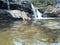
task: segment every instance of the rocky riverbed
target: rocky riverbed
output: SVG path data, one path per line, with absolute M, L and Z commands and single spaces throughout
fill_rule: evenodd
M 1 24 L 0 27 L 2 27 L 2 28 L 0 28 L 0 43 L 1 45 L 56 45 L 57 44 L 57 45 L 60 45 L 60 30 L 48 30 L 48 29 L 46 30 L 40 29 L 42 28 L 40 23 L 39 24 L 36 24 L 36 23 L 26 24 L 25 26 L 22 22 L 22 21 L 14 21 L 10 23 L 0 23 Z M 55 21 L 55 20 L 48 20 L 49 23 L 51 24 L 50 22 Z M 45 21 L 46 23 L 45 25 L 47 25 L 47 21 Z M 55 25 L 54 23 L 53 25 Z M 49 21 L 51 21 L 49 22 Z M 58 24 L 58 23 L 57 23 Z M 47 26 L 46 26 L 47 27 Z

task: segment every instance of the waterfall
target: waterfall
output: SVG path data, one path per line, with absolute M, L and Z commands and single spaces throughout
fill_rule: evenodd
M 31 5 L 34 15 L 35 18 L 33 19 L 41 19 L 42 17 L 42 13 L 39 12 L 38 9 L 36 9 L 33 5 L 32 3 Z

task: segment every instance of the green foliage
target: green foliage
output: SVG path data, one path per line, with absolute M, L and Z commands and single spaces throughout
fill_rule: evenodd
M 47 1 L 48 1 L 53 5 L 55 5 L 55 0 L 30 0 L 34 5 L 41 4 L 42 6 L 46 6 L 47 5 Z

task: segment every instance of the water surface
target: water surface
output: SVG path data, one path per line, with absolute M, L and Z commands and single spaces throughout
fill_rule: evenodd
M 54 30 L 53 31 L 51 30 L 52 31 L 46 30 L 41 29 L 40 24 L 39 22 L 39 24 L 35 23 L 33 23 L 25 25 L 21 22 L 23 21 L 18 20 L 20 21 L 7 22 L 0 22 L 0 44 L 3 45 L 60 45 L 60 33 L 57 34 L 56 32 L 58 31 Z M 57 35 L 58 35 L 58 36 L 57 37 Z

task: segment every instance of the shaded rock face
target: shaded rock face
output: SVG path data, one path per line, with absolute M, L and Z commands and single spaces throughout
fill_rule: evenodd
M 20 10 L 22 9 L 20 8 L 24 8 L 20 5 L 18 4 L 13 3 L 15 4 L 8 3 L 11 4 L 9 6 L 11 10 L 17 10 L 15 9 Z M 8 5 L 7 2 L 1 1 L 0 2 L 0 9 L 8 9 Z
M 7 3 L 5 3 L 2 1 L 0 1 L 0 9 L 8 9 Z
M 25 12 L 32 13 L 32 9 L 31 4 L 29 1 L 22 1 L 21 4 L 22 2 L 22 6 Z
M 15 3 L 13 4 L 10 3 L 9 7 L 10 6 L 10 10 L 20 10 L 20 11 L 25 11 L 28 12 L 28 15 L 33 12 L 31 11 L 31 4 L 30 3 L 27 3 L 25 4 L 25 7 L 21 5 L 18 4 L 15 4 Z M 2 18 L 2 19 L 9 19 L 9 18 L 12 18 L 11 15 L 6 14 L 7 13 L 7 11 L 5 12 L 5 11 L 2 11 L 0 10 L 0 13 L 1 15 L 0 15 L 1 18 L 0 19 Z M 0 1 L 0 9 L 4 10 L 3 9 L 8 9 L 8 5 L 7 5 L 7 2 L 4 2 L 4 1 Z M 23 15 L 25 15 L 25 17 L 24 16 L 22 17 L 24 21 L 24 17 L 25 19 L 31 19 L 27 16 L 27 14 L 23 13 Z M 1 14 L 4 14 L 4 15 Z M 4 15 L 5 15 L 5 16 Z
M 57 14 L 53 13 L 46 13 L 41 16 L 43 17 L 58 17 Z
M 0 14 L 0 20 L 10 20 L 11 21 L 12 20 L 12 16 L 8 14 Z
M 58 16 L 54 10 L 55 10 L 54 7 L 53 7 L 49 5 L 45 10 L 45 11 L 42 16 L 43 17 L 57 17 Z

